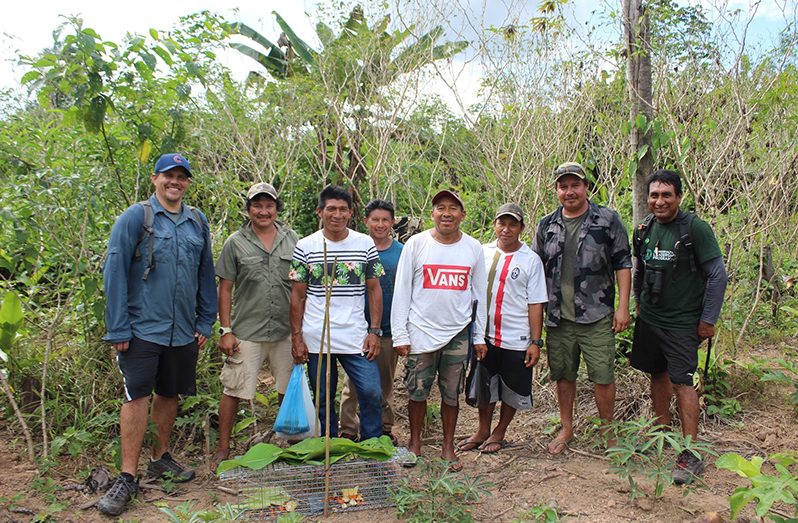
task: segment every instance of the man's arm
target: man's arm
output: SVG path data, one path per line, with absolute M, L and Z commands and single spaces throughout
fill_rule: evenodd
M 542 338 L 543 314 L 543 303 L 528 304 L 528 318 L 530 329 L 531 339 L 535 340 Z M 535 344 L 530 344 L 526 352 L 525 359 L 525 367 L 533 367 L 539 360 L 540 356 L 540 347 Z
M 728 275 L 725 268 L 722 257 L 716 257 L 702 264 L 702 269 L 707 280 L 706 284 L 703 308 L 701 317 L 698 327 L 698 334 L 701 339 L 712 338 L 715 334 L 715 324 L 719 316 L 728 280 Z
M 290 301 L 290 323 L 292 350 L 292 354 L 295 363 L 300 364 L 306 362 L 308 358 L 308 348 L 304 341 L 302 330 L 303 320 L 307 295 L 307 283 L 293 281 Z
M 218 300 L 219 320 L 221 327 L 231 327 L 232 293 L 234 282 L 220 277 L 218 289 Z M 228 356 L 238 352 L 240 343 L 234 333 L 230 332 L 220 337 L 219 344 L 220 349 Z
M 382 293 L 379 278 L 368 278 L 366 282 L 368 297 L 369 312 L 372 324 L 368 327 L 379 329 L 382 315 Z M 367 359 L 370 361 L 377 357 L 379 353 L 380 347 L 379 337 L 375 334 L 368 334 L 364 341 L 363 352 L 367 355 Z
M 631 269 L 626 268 L 614 271 L 617 284 L 619 297 L 618 301 L 618 305 L 614 315 L 612 328 L 614 333 L 619 333 L 629 328 L 630 320 L 629 304 L 631 287 Z
M 400 356 L 406 356 L 410 349 L 410 340 L 407 325 L 412 292 L 413 274 L 414 270 L 412 253 L 414 242 L 411 238 L 403 249 L 397 267 L 391 311 L 391 329 L 394 348 Z
M 209 229 L 205 216 L 201 215 L 204 243 L 199 265 L 198 272 L 197 315 L 196 327 L 198 344 L 201 348 L 211 335 L 211 330 L 217 316 L 217 302 L 216 281 L 212 255 L 212 247 Z
M 128 283 L 133 255 L 141 230 L 144 212 L 140 205 L 123 213 L 114 224 L 109 241 L 103 271 L 105 296 L 106 300 L 105 318 L 107 332 L 103 339 L 113 345 L 116 350 L 122 352 L 128 350 L 129 342 L 133 338 L 128 309 Z

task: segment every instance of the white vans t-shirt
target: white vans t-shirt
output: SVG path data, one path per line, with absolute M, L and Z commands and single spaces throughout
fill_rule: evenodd
M 473 299 L 479 301 L 472 339 L 474 343 L 483 344 L 485 331 L 485 300 L 486 276 L 481 246 L 477 240 L 464 233 L 458 242 L 451 244 L 440 243 L 432 237 L 431 231 L 427 230 L 411 237 L 404 247 L 398 265 L 392 306 L 391 321 L 394 346 L 410 345 L 412 354 L 432 352 L 442 347 L 469 324 Z

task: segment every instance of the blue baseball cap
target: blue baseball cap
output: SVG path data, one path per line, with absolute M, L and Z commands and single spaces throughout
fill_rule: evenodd
M 176 153 L 168 153 L 163 155 L 156 161 L 154 172 L 157 173 L 165 172 L 177 167 L 183 167 L 186 171 L 189 177 L 192 176 L 189 162 L 183 155 Z

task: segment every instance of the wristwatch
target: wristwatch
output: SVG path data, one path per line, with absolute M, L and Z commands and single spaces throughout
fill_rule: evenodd
M 382 332 L 381 328 L 375 328 L 369 327 L 367 333 L 370 334 L 375 334 L 378 336 L 382 336 Z
M 219 327 L 218 332 L 220 336 L 223 336 L 227 334 L 231 334 L 232 332 L 232 328 L 230 327 Z
M 544 340 L 542 339 L 534 339 L 530 341 L 530 343 L 536 345 L 540 348 L 542 348 L 544 345 Z

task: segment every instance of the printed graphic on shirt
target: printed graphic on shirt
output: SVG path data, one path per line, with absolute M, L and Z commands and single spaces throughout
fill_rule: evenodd
M 313 252 L 308 255 L 302 252 L 297 252 L 297 257 L 303 257 L 307 262 L 294 258 L 288 278 L 293 281 L 308 283 L 308 294 L 314 296 L 324 296 L 326 286 L 332 284 L 332 294 L 336 296 L 361 296 L 365 294 L 365 280 L 380 277 L 384 272 L 382 265 L 376 255 L 376 251 L 372 253 L 373 248 L 367 252 L 361 251 L 336 251 L 334 257 L 339 261 L 330 261 L 328 254 L 326 277 L 325 276 L 323 253 Z
M 425 264 L 423 267 L 423 288 L 427 289 L 450 290 L 465 291 L 468 287 L 468 280 L 471 268 L 470 266 L 445 265 L 435 264 Z

